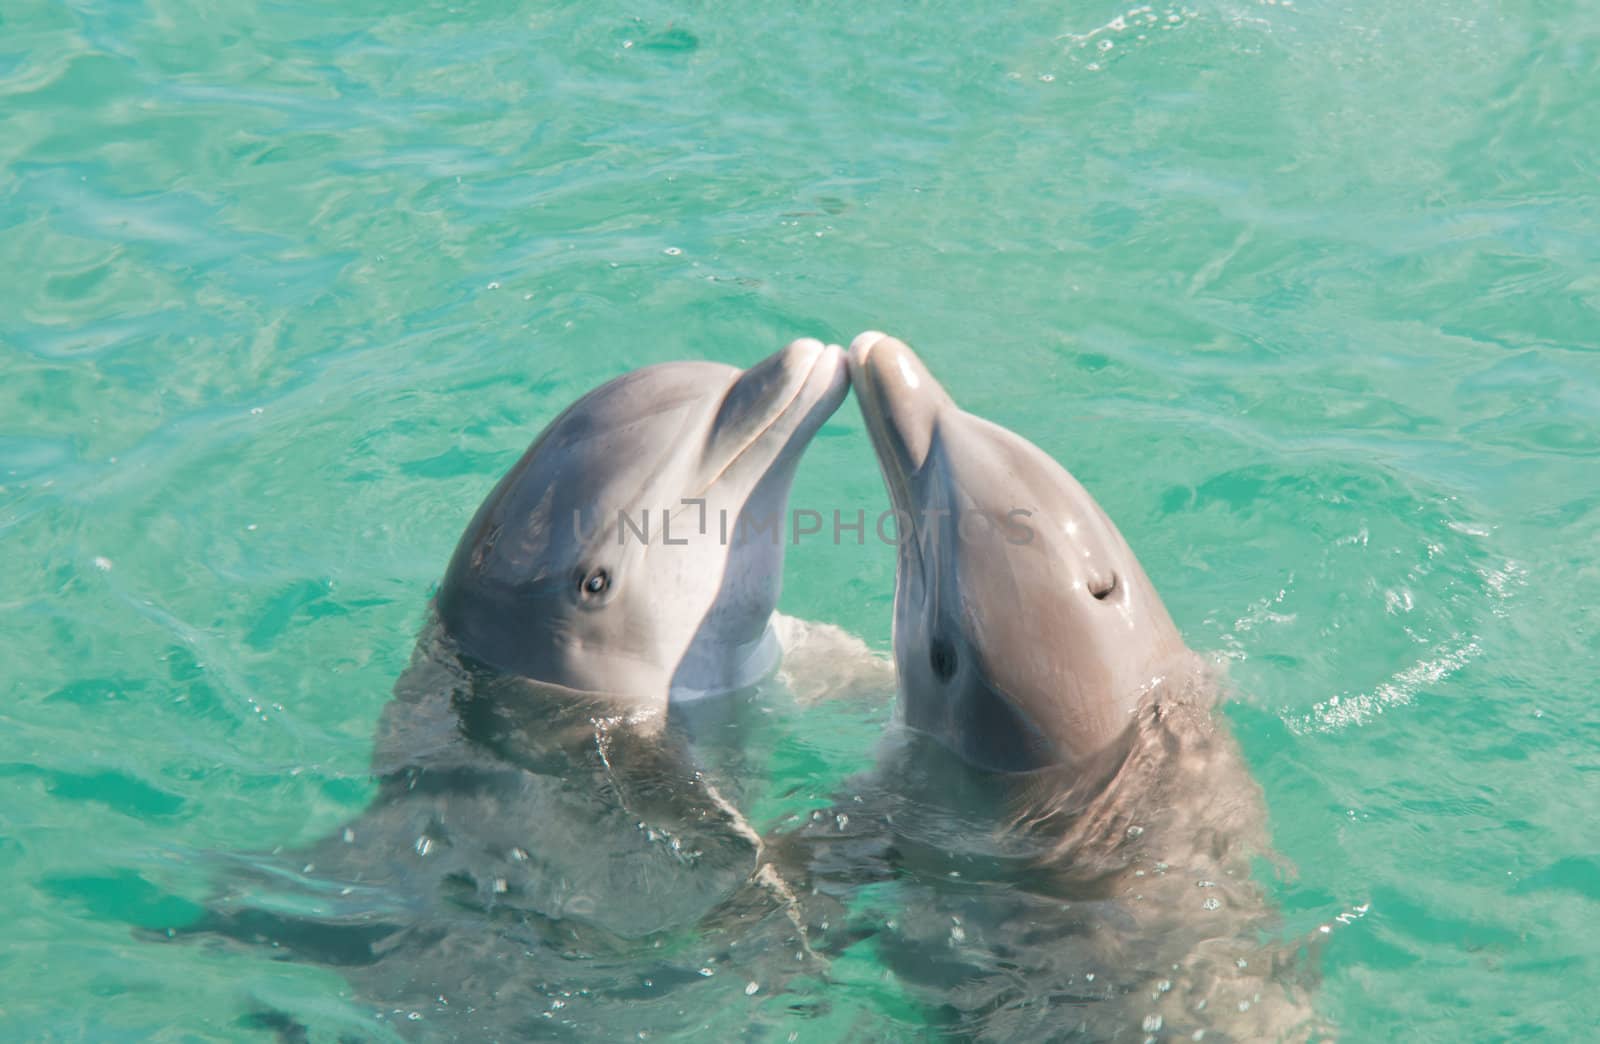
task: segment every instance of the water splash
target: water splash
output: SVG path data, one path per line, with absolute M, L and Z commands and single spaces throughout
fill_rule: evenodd
M 1437 649 L 1434 656 L 1418 661 L 1369 693 L 1337 695 L 1316 704 L 1308 714 L 1288 719 L 1287 723 L 1292 731 L 1301 735 L 1318 732 L 1329 732 L 1364 724 L 1390 709 L 1407 705 L 1426 687 L 1438 684 L 1458 672 L 1483 652 L 1476 636 L 1464 641 L 1458 638 Z

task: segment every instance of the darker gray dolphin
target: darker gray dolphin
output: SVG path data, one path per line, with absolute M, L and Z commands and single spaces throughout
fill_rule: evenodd
M 1134 553 L 1096 501 L 1064 467 L 1019 435 L 960 409 L 910 348 L 894 338 L 870 331 L 856 338 L 849 353 L 852 379 L 895 511 L 908 528 L 899 541 L 893 633 L 905 720 L 981 768 L 1017 772 L 1066 763 L 1088 763 L 1126 735 L 1141 697 L 1164 678 L 1192 669 L 1195 662 Z
M 1273 906 L 1252 875 L 1252 856 L 1268 854 L 1262 798 L 1214 705 L 1218 681 L 1209 665 L 1187 649 L 1148 577 L 1121 534 L 1080 483 L 1048 455 L 1017 434 L 962 410 L 907 345 L 875 331 L 857 337 L 850 350 L 851 379 L 900 525 L 892 630 L 902 729 L 890 730 L 876 772 L 853 783 L 847 800 L 775 841 L 789 863 L 807 868 L 806 892 L 850 898 L 863 883 L 876 882 L 879 954 L 950 1036 L 974 1040 L 1304 1040 L 1319 1033 L 1299 984 L 1297 951 L 1268 944 L 1278 926 Z

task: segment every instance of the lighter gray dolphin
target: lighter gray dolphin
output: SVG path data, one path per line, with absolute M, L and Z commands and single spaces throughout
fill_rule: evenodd
M 365 812 L 320 841 L 290 853 L 228 858 L 224 891 L 188 931 L 270 946 L 275 954 L 339 967 L 352 986 L 359 1018 L 347 1030 L 329 1012 L 288 1010 L 275 1003 L 257 1016 L 289 1039 L 366 1039 L 368 1029 L 415 1039 L 629 1039 L 676 1026 L 720 1039 L 753 1018 L 748 982 L 770 990 L 813 971 L 808 917 L 739 807 L 751 759 L 764 756 L 742 723 L 764 717 L 760 699 L 780 652 L 772 621 L 784 564 L 780 524 L 800 453 L 848 391 L 843 350 L 802 339 L 747 370 L 706 362 L 676 362 L 635 370 L 585 395 L 552 421 L 480 506 L 457 546 L 406 669 L 382 715 L 372 762 L 379 790 Z
M 671 362 L 625 374 L 581 398 L 550 424 L 482 504 L 455 549 L 436 600 L 440 622 L 461 653 L 499 671 L 564 689 L 618 697 L 636 712 L 660 712 L 670 700 L 744 688 L 772 671 L 780 654 L 770 621 L 781 587 L 784 543 L 778 535 L 796 465 L 807 442 L 847 394 L 847 372 L 842 349 L 803 338 L 747 370 L 709 362 Z

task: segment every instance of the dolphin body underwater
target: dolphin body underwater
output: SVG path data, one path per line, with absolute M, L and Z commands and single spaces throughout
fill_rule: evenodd
M 1308 1040 L 1324 1036 L 1304 995 L 1301 954 L 1273 942 L 1275 911 L 1251 876 L 1251 855 L 1268 855 L 1263 798 L 1214 705 L 1217 679 L 1208 663 L 1187 649 L 1153 586 L 1117 528 L 1078 481 L 1043 451 L 1011 431 L 961 410 L 907 345 L 871 331 L 856 338 L 849 352 L 850 377 L 900 526 L 892 624 L 900 725 L 886 737 L 880 764 L 832 814 L 818 814 L 780 841 L 785 861 L 808 866 L 807 891 L 856 898 L 853 916 L 886 922 L 872 944 L 949 1038 L 988 1041 Z M 863 912 L 862 893 L 888 910 Z
M 272 946 L 284 957 L 339 967 L 362 1013 L 307 1012 L 271 999 L 255 1021 L 287 1038 L 621 1039 L 645 1029 L 745 1027 L 756 992 L 807 972 L 812 956 L 797 899 L 767 859 L 762 840 L 739 812 L 742 747 L 738 723 L 781 654 L 772 622 L 782 574 L 783 542 L 739 522 L 782 517 L 800 453 L 848 392 L 843 350 L 802 339 L 747 370 L 706 362 L 671 362 L 628 373 L 583 396 L 550 424 L 483 502 L 458 543 L 411 658 L 382 716 L 372 765 L 380 790 L 361 817 L 306 849 L 274 857 L 229 857 L 224 894 L 186 934 Z

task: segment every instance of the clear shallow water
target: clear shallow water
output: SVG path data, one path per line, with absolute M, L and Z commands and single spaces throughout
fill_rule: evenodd
M 1270 805 L 1275 845 L 1297 872 L 1275 888 L 1292 930 L 1332 923 L 1318 1005 L 1352 1039 L 1583 1038 L 1599 1021 L 1600 714 L 1595 705 L 1600 518 L 1600 13 L 1590 4 L 1375 4 L 1030 5 L 1000 13 L 932 3 L 901 13 L 818 3 L 797 14 L 711 6 L 313 5 L 19 4 L 0 11 L 0 663 L 0 874 L 11 902 L 0 966 L 0 1020 L 10 1037 L 235 1036 L 253 997 L 338 1009 L 342 982 L 328 970 L 135 938 L 191 912 L 169 897 L 194 851 L 254 849 L 315 839 L 362 809 L 374 727 L 449 550 L 478 499 L 548 418 L 589 386 L 645 362 L 695 356 L 748 364 L 800 333 L 842 340 L 868 326 L 904 335 L 969 408 L 1021 431 L 1071 466 L 1123 528 L 1195 649 L 1230 655 L 1237 698 L 1228 711 Z M 783 608 L 887 644 L 893 561 L 888 548 L 810 542 L 790 554 Z M 761 815 L 826 797 L 837 780 L 867 764 L 879 718 L 823 708 L 784 743 Z M 814 444 L 797 481 L 796 504 L 877 510 L 884 498 L 854 405 L 847 405 Z M 916 1017 L 864 957 L 853 959 L 833 1000 L 843 1024 L 910 1033 Z

